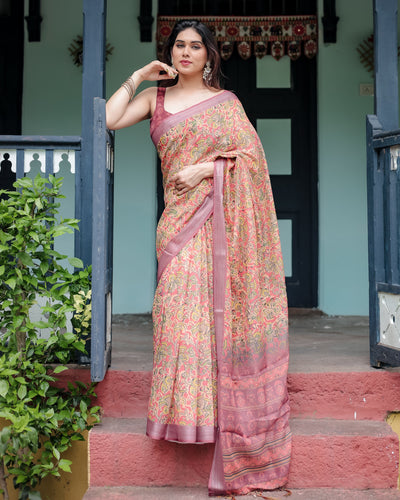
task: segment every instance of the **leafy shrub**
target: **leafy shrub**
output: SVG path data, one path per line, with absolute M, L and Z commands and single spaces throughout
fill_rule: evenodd
M 74 219 L 57 220 L 62 180 L 51 176 L 47 179 L 38 176 L 34 179 L 21 178 L 14 184 L 16 191 L 1 191 L 0 214 L 0 417 L 7 421 L 0 434 L 0 487 L 6 500 L 8 496 L 5 478 L 11 473 L 21 500 L 42 498 L 36 488 L 47 475 L 60 476 L 60 470 L 70 471 L 71 462 L 62 458 L 62 454 L 76 440 L 83 440 L 82 431 L 89 429 L 99 420 L 99 407 L 90 407 L 95 396 L 93 385 L 87 386 L 81 382 L 69 383 L 68 389 L 56 388 L 57 374 L 68 368 L 63 365 L 74 361 L 78 352 L 85 353 L 85 341 L 90 330 L 91 310 L 90 267 L 85 269 L 80 259 L 70 257 L 68 267 L 66 257 L 54 250 L 54 238 L 78 229 L 78 221 Z M 42 320 L 35 322 L 30 320 L 30 312 L 34 304 L 41 304 Z M 68 318 L 71 314 L 75 331 L 68 331 Z M 39 335 L 42 328 L 49 332 L 44 339 Z M 70 265 L 79 270 L 69 270 Z

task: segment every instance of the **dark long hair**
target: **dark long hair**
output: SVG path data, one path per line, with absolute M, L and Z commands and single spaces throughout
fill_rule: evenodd
M 179 33 L 189 28 L 193 29 L 201 36 L 203 44 L 206 48 L 209 62 L 210 62 L 211 70 L 208 81 L 204 83 L 208 86 L 218 89 L 221 89 L 221 60 L 217 45 L 213 35 L 209 28 L 204 24 L 194 19 L 184 19 L 176 23 L 173 29 L 165 44 L 163 51 L 163 62 L 169 65 L 172 65 L 171 57 L 172 49 Z M 175 84 L 177 80 L 164 80 L 166 86 L 171 86 Z

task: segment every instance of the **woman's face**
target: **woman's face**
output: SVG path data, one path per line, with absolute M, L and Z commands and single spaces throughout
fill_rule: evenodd
M 193 28 L 189 28 L 182 31 L 178 34 L 172 49 L 171 57 L 174 65 L 178 72 L 185 75 L 189 75 L 197 73 L 202 73 L 208 58 L 207 50 L 202 41 L 201 35 L 196 32 Z

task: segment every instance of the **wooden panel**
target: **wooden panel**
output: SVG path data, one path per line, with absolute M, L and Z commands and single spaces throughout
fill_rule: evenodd
M 398 161 L 400 153 L 400 132 L 398 128 L 398 101 L 397 8 L 397 0 L 374 0 L 374 42 L 375 64 L 375 114 L 367 117 L 367 169 L 368 215 L 369 283 L 370 328 L 370 355 L 371 365 L 376 367 L 386 364 L 393 366 L 400 366 L 400 350 L 393 347 L 393 337 L 389 343 L 392 347 L 386 346 L 384 332 L 388 327 L 388 319 L 396 323 L 397 311 L 391 311 L 392 305 L 398 303 L 396 297 L 400 297 L 400 251 L 399 247 L 400 197 L 400 171 Z M 380 309 L 390 302 L 384 315 Z
M 105 100 L 95 97 L 94 104 L 94 112 L 93 163 L 94 167 L 93 178 L 93 223 L 92 272 L 92 317 L 91 340 L 91 381 L 102 381 L 111 359 L 111 327 L 112 267 L 113 215 L 113 135 L 109 134 L 106 128 L 105 105 Z
M 375 65 L 375 114 L 385 130 L 395 130 L 398 126 L 399 122 L 398 117 L 398 105 L 395 105 L 399 102 L 398 91 L 398 66 L 397 43 L 397 18 L 398 4 L 397 0 L 374 0 L 374 43 Z
M 92 199 L 93 183 L 92 179 L 93 143 L 93 101 L 95 97 L 105 98 L 105 24 L 106 0 L 83 0 L 84 27 L 83 62 L 82 89 L 82 133 L 83 145 L 81 159 L 81 168 L 80 175 L 76 177 L 76 183 L 75 187 L 76 193 L 81 192 L 77 199 L 80 201 L 81 205 L 76 207 L 76 216 L 80 221 L 80 230 L 77 235 L 75 252 L 76 256 L 82 259 L 85 265 L 90 265 L 92 261 Z
M 400 150 L 400 141 L 398 135 L 387 132 L 384 136 L 381 132 L 382 126 L 375 115 L 368 117 L 367 126 L 368 147 L 367 151 L 368 165 L 368 228 L 369 256 L 370 306 L 370 354 L 372 367 L 387 364 L 394 366 L 400 366 L 400 355 L 399 350 L 393 347 L 393 338 L 386 346 L 384 332 L 387 328 L 388 316 L 390 312 L 390 319 L 395 323 L 398 316 L 397 311 L 385 312 L 382 308 L 386 301 L 390 299 L 391 304 L 396 303 L 396 296 L 400 298 L 400 250 L 399 246 L 400 194 L 400 169 L 398 163 L 398 157 Z M 398 145 L 393 145 L 393 137 L 398 137 Z M 374 135 L 379 135 L 380 140 L 374 139 Z M 396 329 L 397 325 L 393 324 L 391 330 Z M 385 143 L 392 144 L 381 147 Z

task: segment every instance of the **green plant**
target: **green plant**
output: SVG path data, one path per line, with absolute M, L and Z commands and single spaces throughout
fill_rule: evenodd
M 72 293 L 73 301 L 73 305 L 75 313 L 72 319 L 72 324 L 76 333 L 82 338 L 88 338 L 90 333 L 91 323 L 91 295 L 92 293 L 91 288 L 88 289 L 82 288 L 76 293 Z
M 71 271 L 65 262 L 66 256 L 54 251 L 54 238 L 77 229 L 79 221 L 72 219 L 57 220 L 57 210 L 62 180 L 51 176 L 47 179 L 38 176 L 33 180 L 26 177 L 15 182 L 16 191 L 0 191 L 7 198 L 0 201 L 0 302 L 1 306 L 0 331 L 0 418 L 6 419 L 7 424 L 0 433 L 0 487 L 6 500 L 8 496 L 6 482 L 7 472 L 12 475 L 21 500 L 41 498 L 37 488 L 43 478 L 49 475 L 60 476 L 60 470 L 70 471 L 70 462 L 61 456 L 74 440 L 83 440 L 82 431 L 90 428 L 99 418 L 99 407 L 90 407 L 95 394 L 93 385 L 87 386 L 81 382 L 69 383 L 67 389 L 56 387 L 57 374 L 68 368 L 63 365 L 75 359 L 77 351 L 85 352 L 85 336 L 90 330 L 90 268 L 83 269 L 82 261 L 75 258 L 68 259 L 70 265 L 82 270 Z M 31 322 L 30 312 L 34 304 L 40 304 L 43 320 Z M 68 330 L 68 315 L 72 316 L 75 332 Z M 49 332 L 46 337 L 39 336 L 43 328 Z

